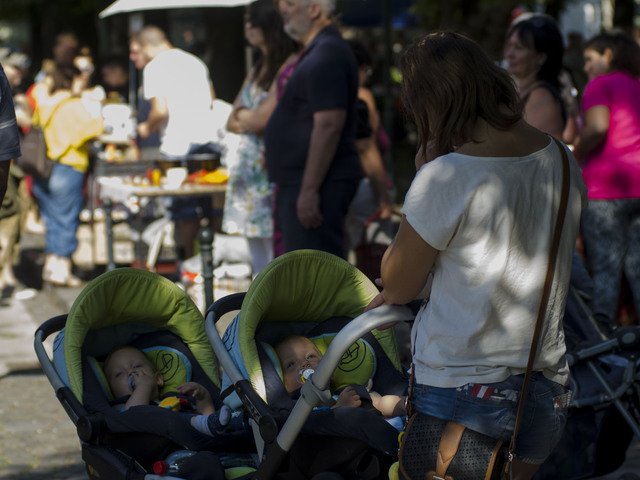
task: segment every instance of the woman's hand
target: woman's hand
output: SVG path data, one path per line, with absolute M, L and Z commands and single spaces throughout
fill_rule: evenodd
M 365 307 L 364 312 L 366 312 L 383 305 L 387 304 L 386 299 L 385 301 L 384 297 L 381 292 Z
M 228 118 L 226 127 L 228 131 L 237 134 L 242 134 L 246 133 L 244 128 L 241 124 L 238 118 L 238 113 L 243 110 L 246 110 L 247 108 L 243 106 L 239 106 L 234 108 Z

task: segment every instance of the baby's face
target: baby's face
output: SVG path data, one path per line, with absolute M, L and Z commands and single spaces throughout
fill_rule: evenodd
M 104 373 L 115 398 L 119 398 L 132 393 L 136 384 L 142 376 L 146 379 L 154 379 L 157 387 L 162 386 L 162 375 L 156 371 L 151 362 L 142 351 L 133 348 L 126 347 L 114 352 L 108 360 L 104 367 Z M 157 397 L 157 391 L 155 391 L 153 397 Z
M 313 342 L 306 338 L 302 337 L 296 337 L 288 340 L 277 346 L 276 351 L 282 367 L 284 384 L 288 393 L 296 390 L 302 386 L 301 372 L 307 369 L 315 369 L 323 356 Z

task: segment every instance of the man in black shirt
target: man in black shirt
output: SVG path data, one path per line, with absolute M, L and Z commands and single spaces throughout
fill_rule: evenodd
M 0 205 L 5 195 L 10 164 L 11 160 L 20 156 L 19 134 L 15 115 L 15 111 L 9 83 L 0 64 Z
M 332 23 L 331 16 L 335 0 L 284 0 L 278 3 L 286 32 L 304 47 L 293 73 L 265 131 L 266 162 L 270 179 L 277 184 L 276 209 L 282 231 L 286 251 L 308 248 L 326 251 L 344 257 L 344 219 L 362 174 L 355 143 L 357 83 L 358 79 L 357 66 L 351 50 Z

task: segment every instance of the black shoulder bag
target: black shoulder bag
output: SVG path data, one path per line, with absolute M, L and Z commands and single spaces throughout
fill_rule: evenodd
M 62 99 L 55 107 L 49 118 L 49 120 L 46 124 L 39 126 L 33 125 L 23 137 L 21 145 L 21 156 L 16 161 L 17 165 L 21 168 L 24 173 L 40 178 L 47 179 L 50 177 L 53 168 L 54 160 L 48 157 L 47 145 L 44 133 L 44 129 L 48 126 L 57 110 L 64 101 Z

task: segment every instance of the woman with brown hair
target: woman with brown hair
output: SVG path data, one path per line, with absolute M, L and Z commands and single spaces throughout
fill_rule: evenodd
M 404 304 L 416 298 L 425 299 L 412 328 L 412 346 L 415 382 L 411 403 L 415 411 L 457 423 L 494 438 L 508 441 L 514 429 L 517 404 L 540 303 L 551 246 L 551 233 L 558 213 L 563 175 L 563 150 L 567 148 L 523 121 L 518 93 L 508 73 L 494 64 L 476 43 L 453 32 L 431 33 L 406 49 L 400 60 L 405 104 L 416 123 L 421 147 L 415 158 L 417 172 L 405 199 L 399 231 L 382 259 L 382 291 L 369 308 L 384 304 Z M 570 161 L 570 185 L 569 200 L 539 349 L 535 363 L 513 465 L 513 479 L 529 479 L 555 446 L 563 431 L 569 398 L 562 320 L 579 219 L 587 194 L 576 162 L 567 150 Z
M 248 5 L 245 26 L 246 39 L 255 50 L 255 64 L 248 74 L 235 100 L 227 125 L 228 130 L 241 135 L 236 159 L 229 164 L 229 178 L 224 208 L 222 230 L 228 233 L 244 235 L 248 240 L 254 277 L 274 257 L 272 240 L 273 234 L 273 186 L 268 180 L 264 158 L 263 131 L 277 103 L 277 85 L 275 80 L 281 68 L 295 58 L 296 45 L 284 32 L 281 18 L 271 0 L 261 0 Z
M 563 75 L 562 64 L 564 45 L 562 35 L 554 19 L 548 15 L 525 13 L 516 18 L 507 32 L 504 54 L 508 70 L 516 79 L 523 108 L 523 118 L 533 126 L 567 143 L 572 143 L 576 133 L 576 118 L 579 112 L 577 102 L 570 92 L 567 96 L 567 87 L 559 82 Z

